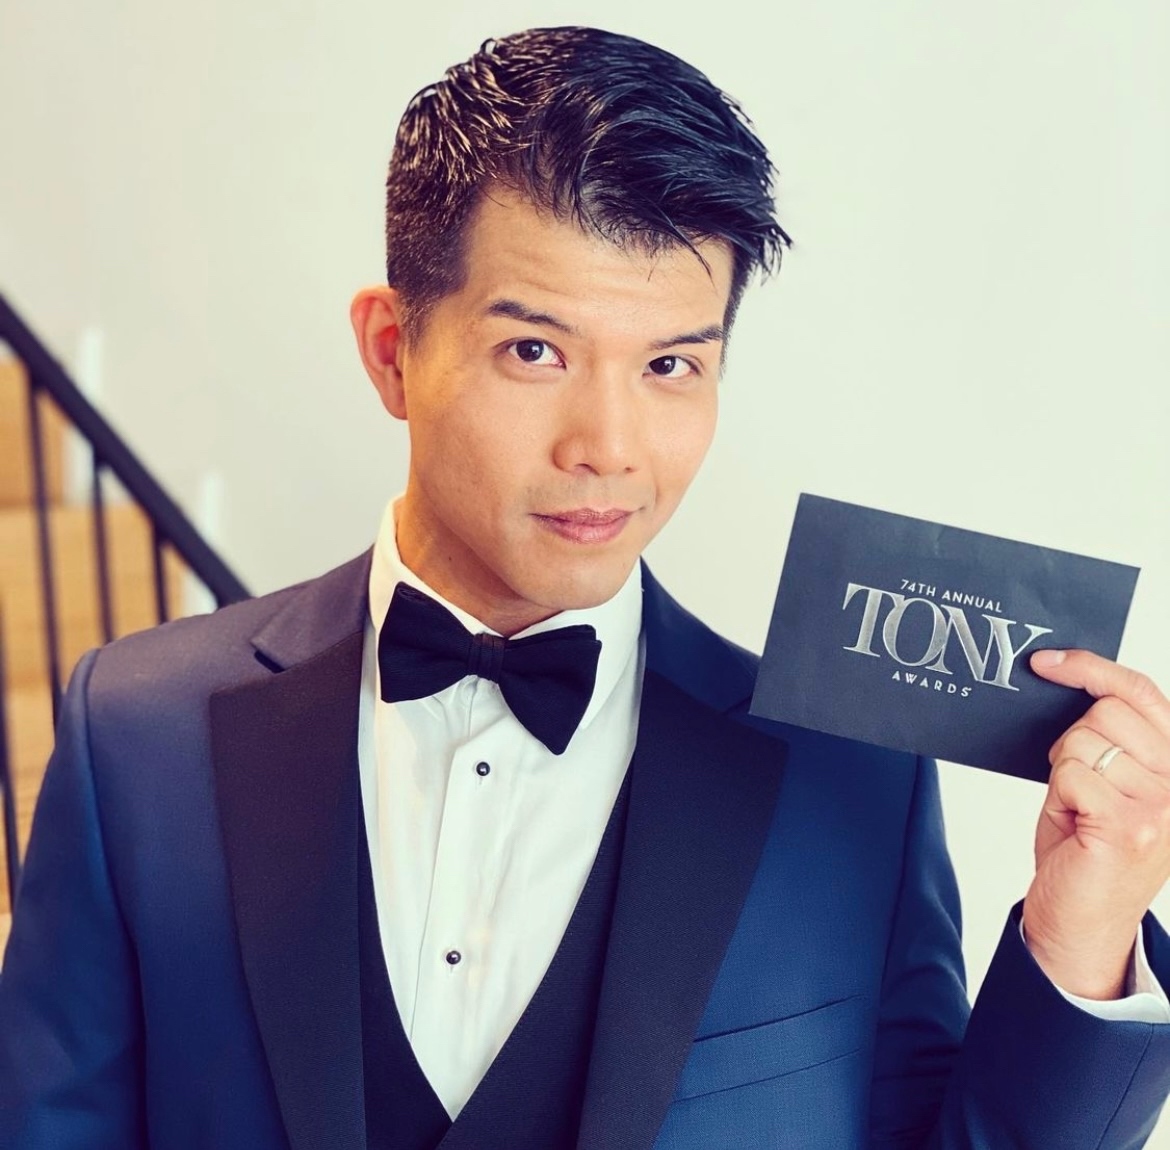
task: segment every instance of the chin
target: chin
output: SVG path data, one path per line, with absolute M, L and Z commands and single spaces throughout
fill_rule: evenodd
M 609 568 L 605 572 L 597 571 L 565 572 L 562 577 L 542 580 L 543 586 L 533 588 L 534 594 L 525 597 L 552 610 L 560 611 L 589 609 L 607 602 L 620 590 L 629 574 L 631 566 L 625 566 L 620 569 Z

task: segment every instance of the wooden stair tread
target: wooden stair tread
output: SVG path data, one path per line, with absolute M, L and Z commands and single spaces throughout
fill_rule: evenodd
M 0 351 L 0 507 L 30 504 L 34 499 L 30 446 L 27 384 L 24 370 L 19 361 Z M 41 416 L 48 499 L 55 502 L 63 498 L 65 447 L 67 436 L 67 423 L 57 407 L 47 396 L 41 395 L 39 402 Z
M 53 746 L 53 735 L 37 528 L 31 460 L 28 385 L 24 367 L 0 344 L 0 625 L 3 631 L 6 720 L 20 853 L 27 847 L 36 800 Z M 44 452 L 58 622 L 58 656 L 60 673 L 64 682 L 81 654 L 103 641 L 97 574 L 96 544 L 92 507 L 64 502 L 67 455 L 76 436 L 56 404 L 44 393 L 37 398 Z M 105 518 L 114 634 L 117 638 L 157 623 L 152 532 L 149 520 L 137 506 L 122 499 L 108 499 Z M 186 565 L 168 548 L 163 553 L 169 614 L 185 613 Z M 10 915 L 5 856 L 0 852 L 0 957 L 8 934 Z
M 0 603 L 3 613 L 7 723 L 10 757 L 17 808 L 19 848 L 24 854 L 36 800 L 53 743 L 53 732 L 44 635 L 35 512 L 30 508 L 0 508 Z M 51 509 L 50 518 L 57 583 L 60 667 L 64 682 L 81 654 L 102 642 L 91 510 L 87 507 L 58 506 Z M 107 538 L 110 561 L 116 637 L 156 624 L 153 555 L 149 522 L 136 505 L 123 503 L 107 507 Z M 163 553 L 171 610 L 181 611 L 185 577 L 182 563 L 167 551 Z M 0 914 L 9 909 L 6 870 L 0 857 Z
M 24 367 L 0 344 L 0 624 L 3 632 L 6 721 L 20 853 L 26 849 L 36 801 L 53 744 L 39 543 L 31 462 L 28 386 Z M 59 670 L 64 682 L 81 654 L 103 641 L 92 506 L 64 503 L 66 457 L 75 434 L 54 402 L 43 393 L 37 397 L 42 432 L 57 613 Z M 149 627 L 157 622 L 153 542 L 150 521 L 135 504 L 114 498 L 107 500 L 105 520 L 114 637 Z M 169 614 L 185 613 L 186 567 L 170 549 L 164 548 L 163 555 Z M 0 954 L 7 934 L 7 917 L 10 913 L 4 858 L 0 853 Z
M 13 686 L 47 681 L 47 664 L 36 517 L 32 508 L 0 508 L 0 611 L 3 617 L 6 681 Z M 102 641 L 95 540 L 91 510 L 86 506 L 59 506 L 50 509 L 50 523 L 60 635 L 59 656 L 64 676 L 83 652 Z M 149 521 L 135 504 L 123 503 L 106 506 L 106 525 L 115 636 L 120 636 L 155 624 L 153 556 Z M 169 603 L 172 613 L 181 613 L 184 579 L 181 561 L 164 551 Z
M 11 768 L 16 802 L 18 842 L 22 856 L 27 844 L 36 800 L 54 742 L 50 694 L 46 686 L 9 689 L 5 697 Z M 9 912 L 6 867 L 0 857 L 0 913 Z M 4 837 L 0 825 L 0 842 Z

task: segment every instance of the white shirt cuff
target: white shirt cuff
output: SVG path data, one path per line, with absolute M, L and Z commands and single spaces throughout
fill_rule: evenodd
M 1143 934 L 1139 929 L 1126 980 L 1126 996 L 1120 999 L 1103 1001 L 1083 998 L 1067 992 L 1053 984 L 1066 1000 L 1080 1009 L 1098 1018 L 1109 1021 L 1132 1021 L 1149 1023 L 1170 1024 L 1170 1000 L 1151 969 L 1145 950 Z M 1022 922 L 1020 923 L 1021 938 L 1025 939 Z

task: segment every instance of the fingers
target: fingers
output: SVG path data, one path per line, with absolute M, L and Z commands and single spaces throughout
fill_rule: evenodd
M 1031 947 L 1034 925 L 1046 936 L 1037 952 L 1060 960 L 1044 967 L 1053 978 L 1060 970 L 1061 985 L 1107 986 L 1112 971 L 1077 958 L 1085 938 L 1131 939 L 1133 926 L 1170 876 L 1170 704 L 1149 678 L 1084 650 L 1035 652 L 1030 662 L 1038 674 L 1055 683 L 1084 690 L 1096 698 L 1083 717 L 1056 741 L 1049 756 L 1053 766 L 1036 838 L 1037 875 L 1024 906 Z M 1118 748 L 1100 772 L 1092 769 L 1113 746 Z
M 1103 827 L 1116 818 L 1119 807 L 1126 801 L 1121 792 L 1101 775 L 1079 760 L 1072 758 L 1058 760 L 1051 773 L 1045 807 L 1048 815 L 1058 817 L 1074 811 L 1078 829 L 1091 834 L 1094 827 Z
M 1078 650 L 1063 651 L 1046 650 L 1033 653 L 1030 663 L 1033 670 L 1047 680 L 1066 686 L 1082 689 L 1100 700 L 1108 695 L 1122 699 L 1152 724 L 1165 736 L 1170 738 L 1170 703 L 1152 680 L 1145 675 L 1088 651 Z
M 1151 769 L 1170 772 L 1170 736 L 1124 700 L 1114 696 L 1107 696 L 1094 703 L 1085 714 L 1082 723 L 1100 734 L 1111 742 L 1123 746 L 1130 755 Z
M 1129 798 L 1151 803 L 1162 802 L 1170 792 L 1170 779 L 1146 768 L 1138 758 L 1126 752 L 1123 744 L 1101 734 L 1087 726 L 1078 725 L 1072 728 L 1054 745 L 1050 758 L 1054 765 L 1063 762 L 1074 762 L 1087 767 L 1097 776 Z M 1096 765 L 1112 746 L 1119 746 L 1123 749 L 1111 758 L 1104 771 L 1095 770 Z
M 1107 743 L 1121 746 L 1135 759 L 1152 769 L 1170 766 L 1170 740 L 1143 716 L 1123 700 L 1114 696 L 1109 696 L 1094 703 L 1080 720 L 1053 745 L 1049 758 L 1052 764 L 1059 758 L 1065 740 L 1077 729 L 1086 728 L 1100 735 Z
M 1062 828 L 1072 823 L 1072 832 L 1086 845 L 1091 840 L 1110 851 L 1119 853 L 1129 863 L 1145 863 L 1152 854 L 1157 873 L 1152 882 L 1153 893 L 1166 881 L 1166 861 L 1170 861 L 1170 854 L 1166 854 L 1167 832 L 1170 828 L 1170 792 L 1163 788 L 1153 800 L 1126 794 L 1108 777 L 1124 756 L 1119 756 L 1103 775 L 1078 760 L 1070 758 L 1059 761 L 1051 773 L 1044 811 L 1046 816 Z M 1143 908 L 1150 903 L 1143 888 Z M 1131 762 L 1127 765 L 1141 774 L 1141 768 Z

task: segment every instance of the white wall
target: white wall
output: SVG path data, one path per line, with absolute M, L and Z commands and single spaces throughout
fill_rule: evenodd
M 1170 7 L 1162 0 L 849 0 L 701 5 L 498 1 L 491 6 L 446 0 L 411 6 L 366 0 L 204 0 L 203 4 L 0 0 L 0 288 L 70 362 L 83 330 L 101 329 L 105 404 L 113 420 L 193 511 L 209 468 L 224 490 L 221 548 L 256 590 L 316 573 L 368 544 L 384 500 L 404 482 L 406 435 L 381 412 L 354 355 L 345 312 L 353 288 L 380 276 L 381 179 L 397 119 L 408 97 L 488 36 L 535 24 L 591 23 L 651 39 L 695 62 L 746 106 L 780 165 L 782 218 L 799 243 L 776 282 L 748 296 L 733 340 L 719 440 L 687 503 L 650 554 L 659 574 L 686 603 L 740 643 L 762 645 L 796 494 L 802 489 L 1144 566 L 1123 657 L 1170 684 L 1170 545 L 1167 368 L 1170 363 L 1170 146 Z M 948 821 L 967 906 L 969 966 L 979 982 L 1009 906 L 1026 888 L 1039 788 L 986 774 L 944 767 Z

